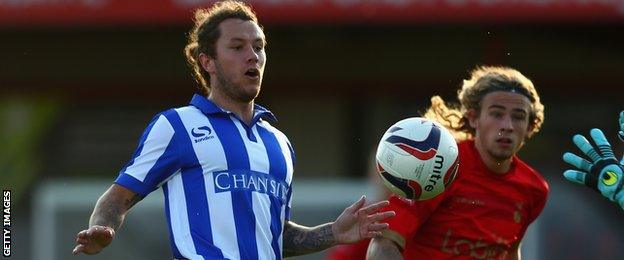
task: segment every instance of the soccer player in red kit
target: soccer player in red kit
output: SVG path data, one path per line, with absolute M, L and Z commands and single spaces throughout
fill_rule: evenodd
M 479 67 L 472 72 L 470 79 L 464 80 L 462 88 L 458 92 L 460 108 L 449 108 L 439 96 L 431 97 L 432 105 L 424 116 L 439 121 L 453 133 L 458 142 L 460 165 L 456 179 L 447 191 L 430 200 L 416 201 L 392 197 L 389 208 L 397 213 L 396 217 L 388 221 L 390 228 L 383 232 L 383 237 L 373 239 L 368 247 L 367 259 L 470 259 L 520 259 L 520 243 L 528 227 L 540 214 L 545 204 L 549 188 L 542 176 L 515 155 L 526 140 L 538 132 L 542 124 L 544 107 L 531 81 L 515 69 L 504 67 Z

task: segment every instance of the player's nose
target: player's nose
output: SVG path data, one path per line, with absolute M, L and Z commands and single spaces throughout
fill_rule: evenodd
M 514 130 L 514 128 L 511 116 L 506 116 L 501 120 L 500 124 L 500 128 L 501 132 L 510 132 Z
M 244 49 L 246 49 L 245 53 L 245 57 L 248 63 L 257 63 L 259 60 L 259 54 L 254 50 L 253 46 L 249 45 Z

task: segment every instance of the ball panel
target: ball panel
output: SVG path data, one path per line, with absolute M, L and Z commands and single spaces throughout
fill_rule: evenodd
M 412 197 L 411 190 L 406 188 L 400 188 L 404 186 L 406 186 L 401 183 L 401 179 L 398 178 L 393 176 L 385 171 L 379 163 L 377 163 L 377 169 L 380 176 L 386 187 L 387 187 L 394 193 L 400 196 L 405 197 Z

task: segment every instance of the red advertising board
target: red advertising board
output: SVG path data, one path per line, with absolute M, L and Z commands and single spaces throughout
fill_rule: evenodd
M 624 22 L 624 1 L 620 0 L 256 0 L 247 2 L 253 6 L 263 24 L 304 24 L 308 23 L 323 24 L 446 23 L 481 22 L 506 23 L 581 23 Z M 65 26 L 87 26 L 94 25 L 111 26 L 122 25 L 181 24 L 190 23 L 193 9 L 210 6 L 214 1 L 208 0 L 0 0 L 0 27 Z

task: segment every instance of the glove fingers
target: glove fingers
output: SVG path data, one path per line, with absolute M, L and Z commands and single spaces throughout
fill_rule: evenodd
M 595 129 L 591 129 L 590 134 L 600 152 L 603 156 L 603 158 L 615 158 L 610 144 L 606 138 L 604 134 L 600 129 L 594 128 Z
M 566 170 L 563 174 L 566 179 L 570 181 L 578 184 L 585 185 L 585 181 L 587 174 L 587 173 L 574 170 Z
M 573 137 L 573 141 L 578 148 L 594 162 L 598 161 L 600 158 L 600 156 L 585 137 L 577 134 Z
M 563 156 L 563 160 L 567 163 L 585 172 L 590 172 L 590 171 L 592 164 L 588 161 L 583 158 L 580 157 L 575 154 L 567 152 Z

